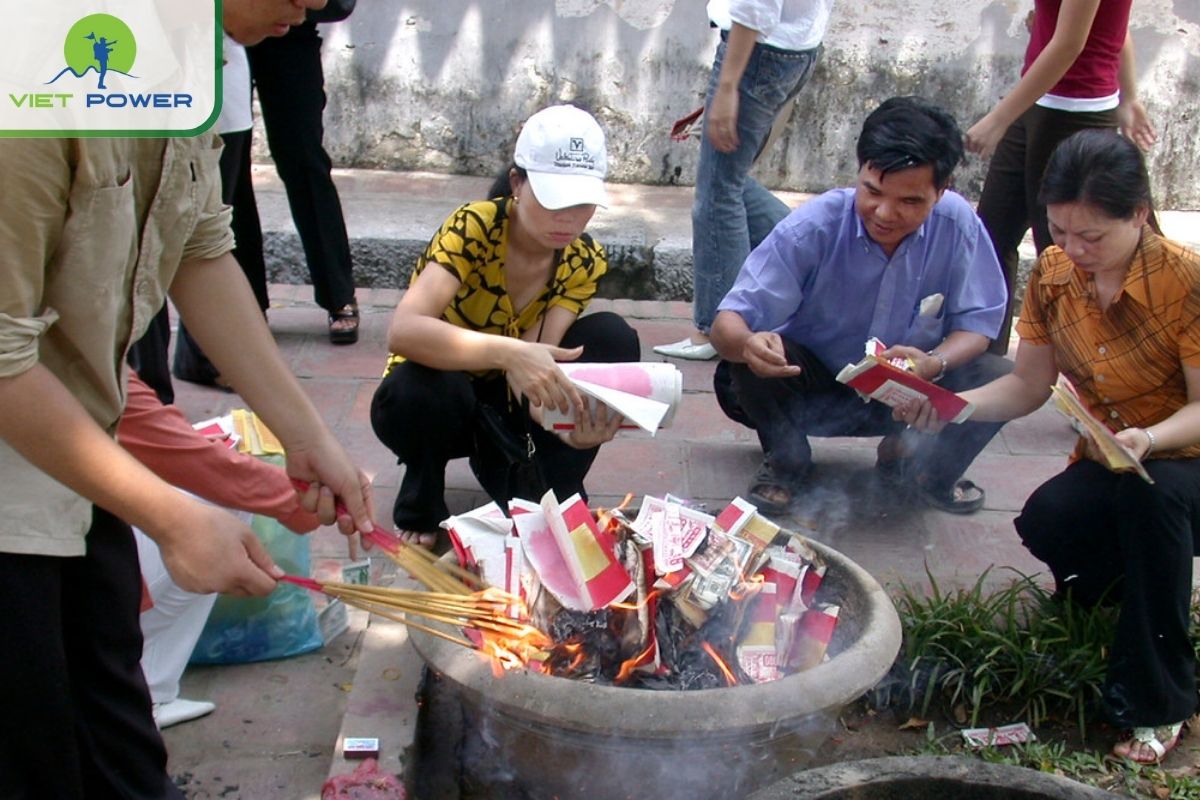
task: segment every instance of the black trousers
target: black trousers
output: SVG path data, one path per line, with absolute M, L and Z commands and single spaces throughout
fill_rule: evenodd
M 259 100 L 270 151 L 286 190 L 292 216 L 303 246 L 317 304 L 331 313 L 356 300 L 350 249 L 340 200 L 331 176 L 331 160 L 323 146 L 323 115 L 326 99 L 320 51 L 321 38 L 313 21 L 294 27 L 283 37 L 269 38 L 247 50 L 251 73 Z
M 251 130 L 222 134 L 224 146 L 219 163 L 222 181 L 222 200 L 232 208 L 231 226 L 237 244 L 233 254 L 250 284 L 260 308 L 265 312 L 269 306 L 266 269 L 263 251 L 263 239 L 251 177 Z M 220 373 L 206 356 L 181 321 L 178 326 L 174 363 L 176 375 L 203 382 L 214 381 Z M 164 321 L 155 320 L 155 327 L 164 324 L 170 329 L 165 306 L 160 315 Z
M 0 553 L 0 725 L 0 796 L 8 800 L 40 800 L 184 798 L 166 774 L 167 753 L 152 717 L 150 696 L 141 671 L 142 636 L 139 625 L 141 585 L 137 553 L 130 527 L 101 509 L 95 509 L 85 557 L 69 558 Z
M 570 447 L 557 436 L 532 423 L 519 405 L 509 402 L 505 378 L 472 380 L 466 373 L 432 369 L 409 361 L 398 365 L 381 383 L 372 399 L 371 420 L 376 436 L 396 454 L 405 471 L 393 512 L 394 525 L 403 530 L 432 531 L 450 514 L 444 499 L 446 465 L 452 458 L 471 457 L 473 469 L 490 496 L 506 510 L 508 487 L 492 480 L 501 465 L 489 463 L 503 456 L 492 448 L 478 446 L 478 405 L 484 402 L 501 411 L 506 425 L 522 439 L 527 429 L 533 434 L 537 459 L 546 480 L 561 500 L 578 491 L 586 497 L 583 481 L 600 448 L 582 450 Z M 636 332 L 617 314 L 600 311 L 577 319 L 562 338 L 561 347 L 585 347 L 579 362 L 626 362 L 640 360 L 640 346 Z
M 720 407 L 730 418 L 756 430 L 766 458 L 773 469 L 786 476 L 799 477 L 807 471 L 813 458 L 808 436 L 882 436 L 905 430 L 905 424 L 892 419 L 892 408 L 875 401 L 865 403 L 853 389 L 836 381 L 834 374 L 807 348 L 791 340 L 783 339 L 788 362 L 803 367 L 802 374 L 791 378 L 760 378 L 744 364 L 720 361 L 714 375 L 714 387 Z M 913 460 L 913 476 L 931 491 L 949 490 L 1004 423 L 968 422 L 950 425 L 935 436 L 920 436 Z M 941 385 L 956 392 L 980 386 L 1012 370 L 1011 361 L 986 353 L 946 374 Z
M 1006 132 L 990 162 L 977 211 L 988 232 L 1005 275 L 1009 295 L 1008 305 L 1002 327 L 989 352 L 1004 356 L 1007 350 L 1012 319 L 1013 295 L 1018 266 L 1018 247 L 1027 230 L 1031 227 L 1038 254 L 1051 244 L 1045 209 L 1037 200 L 1048 159 L 1059 143 L 1072 134 L 1084 129 L 1116 127 L 1116 110 L 1097 112 L 1075 112 L 1050 109 L 1034 105 L 1012 124 Z
M 1059 591 L 1085 606 L 1104 600 L 1121 602 L 1115 640 L 1111 645 L 1103 700 L 1108 715 L 1120 726 L 1158 726 L 1186 720 L 1197 710 L 1194 652 L 1188 635 L 1193 556 L 1200 554 L 1200 459 L 1151 459 L 1144 464 L 1156 483 L 1148 484 L 1135 475 L 1115 473 L 1090 460 L 1080 460 L 1035 490 L 1015 522 L 1016 529 L 1031 553 L 1049 566 Z

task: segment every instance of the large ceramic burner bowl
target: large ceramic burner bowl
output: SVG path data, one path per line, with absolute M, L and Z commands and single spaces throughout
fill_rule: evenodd
M 841 553 L 814 541 L 813 546 L 828 566 L 820 597 L 841 604 L 838 626 L 829 649 L 830 659 L 815 668 L 767 683 L 693 691 L 664 691 L 616 687 L 513 670 L 497 678 L 483 655 L 413 629 L 412 641 L 437 679 L 433 682 L 462 710 L 461 741 L 451 741 L 439 731 L 425 731 L 422 739 L 443 750 L 442 756 L 418 753 L 416 773 L 445 769 L 447 752 L 461 753 L 462 782 L 482 797 L 561 798 L 725 798 L 741 796 L 811 763 L 813 751 L 835 730 L 837 710 L 876 684 L 891 667 L 900 646 L 900 624 L 892 603 L 875 579 Z M 447 708 L 444 696 L 421 724 L 437 727 Z

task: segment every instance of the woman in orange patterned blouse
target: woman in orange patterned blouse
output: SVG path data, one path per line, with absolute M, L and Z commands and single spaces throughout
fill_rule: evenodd
M 1041 189 L 1055 246 L 1044 250 L 1031 277 L 1017 330 L 1021 337 L 1013 373 L 963 395 L 977 406 L 973 419 L 1000 421 L 1023 416 L 1042 406 L 1060 372 L 1070 380 L 1084 404 L 1141 461 L 1154 482 L 1149 484 L 1133 472 L 1112 472 L 1102 465 L 1093 441 L 1082 438 L 1066 470 L 1037 488 L 1014 523 L 1027 548 L 1050 567 L 1059 593 L 1078 603 L 1119 602 L 1121 606 L 1103 693 L 1104 709 L 1114 722 L 1131 732 L 1114 746 L 1114 754 L 1142 763 L 1156 763 L 1177 744 L 1182 723 L 1196 711 L 1195 656 L 1188 634 L 1193 562 L 1200 528 L 1200 255 L 1162 237 L 1154 223 L 1149 183 L 1142 155 L 1136 145 L 1112 131 L 1088 130 L 1064 140 L 1049 161 Z M 901 418 L 924 430 L 937 429 L 936 415 L 916 404 L 900 411 Z
M 431 240 L 391 321 L 388 337 L 390 355 L 385 376 L 372 401 L 371 420 L 376 434 L 406 468 L 393 512 L 394 523 L 407 540 L 433 547 L 441 521 L 450 515 L 444 498 L 446 464 L 452 459 L 467 457 L 480 484 L 504 508 L 517 490 L 534 502 L 550 487 L 561 500 L 583 490 L 583 481 L 601 444 L 612 439 L 622 418 L 607 416 L 602 405 L 593 418 L 557 361 L 605 362 L 639 361 L 640 348 L 636 332 L 618 315 L 604 311 L 580 317 L 607 269 L 605 250 L 584 231 L 598 205 L 605 205 L 606 150 L 604 133 L 589 113 L 565 104 L 544 109 L 525 122 L 516 144 L 513 166 L 494 184 L 488 200 L 469 203 L 454 211 Z M 577 427 L 568 434 L 548 433 L 538 423 L 546 406 L 576 417 Z

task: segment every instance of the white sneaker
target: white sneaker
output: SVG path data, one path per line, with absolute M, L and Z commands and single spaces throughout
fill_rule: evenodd
M 215 711 L 215 704 L 209 701 L 195 701 L 182 698 L 177 698 L 169 702 L 160 704 L 153 704 L 153 714 L 156 725 L 160 730 L 174 725 L 193 720 Z
M 685 338 L 675 343 L 655 346 L 652 348 L 655 353 L 666 357 L 690 360 L 707 361 L 715 358 L 719 355 L 711 342 L 695 343 L 689 338 Z

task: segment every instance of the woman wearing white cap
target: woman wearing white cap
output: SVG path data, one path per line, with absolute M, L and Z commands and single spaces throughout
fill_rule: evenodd
M 557 361 L 619 362 L 639 360 L 640 349 L 636 333 L 622 318 L 607 311 L 580 317 L 608 266 L 603 248 L 584 232 L 597 207 L 607 204 L 605 136 L 592 116 L 572 105 L 544 108 L 525 123 L 517 140 L 513 165 L 493 185 L 489 200 L 469 203 L 456 210 L 441 227 L 418 262 L 409 287 L 394 313 L 388 337 L 390 355 L 384 378 L 372 401 L 371 418 L 376 435 L 396 454 L 405 471 L 393 515 L 396 527 L 417 544 L 433 546 L 439 523 L 449 515 L 444 498 L 444 470 L 449 460 L 467 456 L 484 489 L 506 509 L 506 500 L 553 488 L 561 499 L 583 490 L 583 480 L 600 446 L 614 436 L 621 419 L 587 412 L 579 394 L 557 365 Z M 545 432 L 536 421 L 545 406 L 576 415 L 577 427 L 570 435 Z

